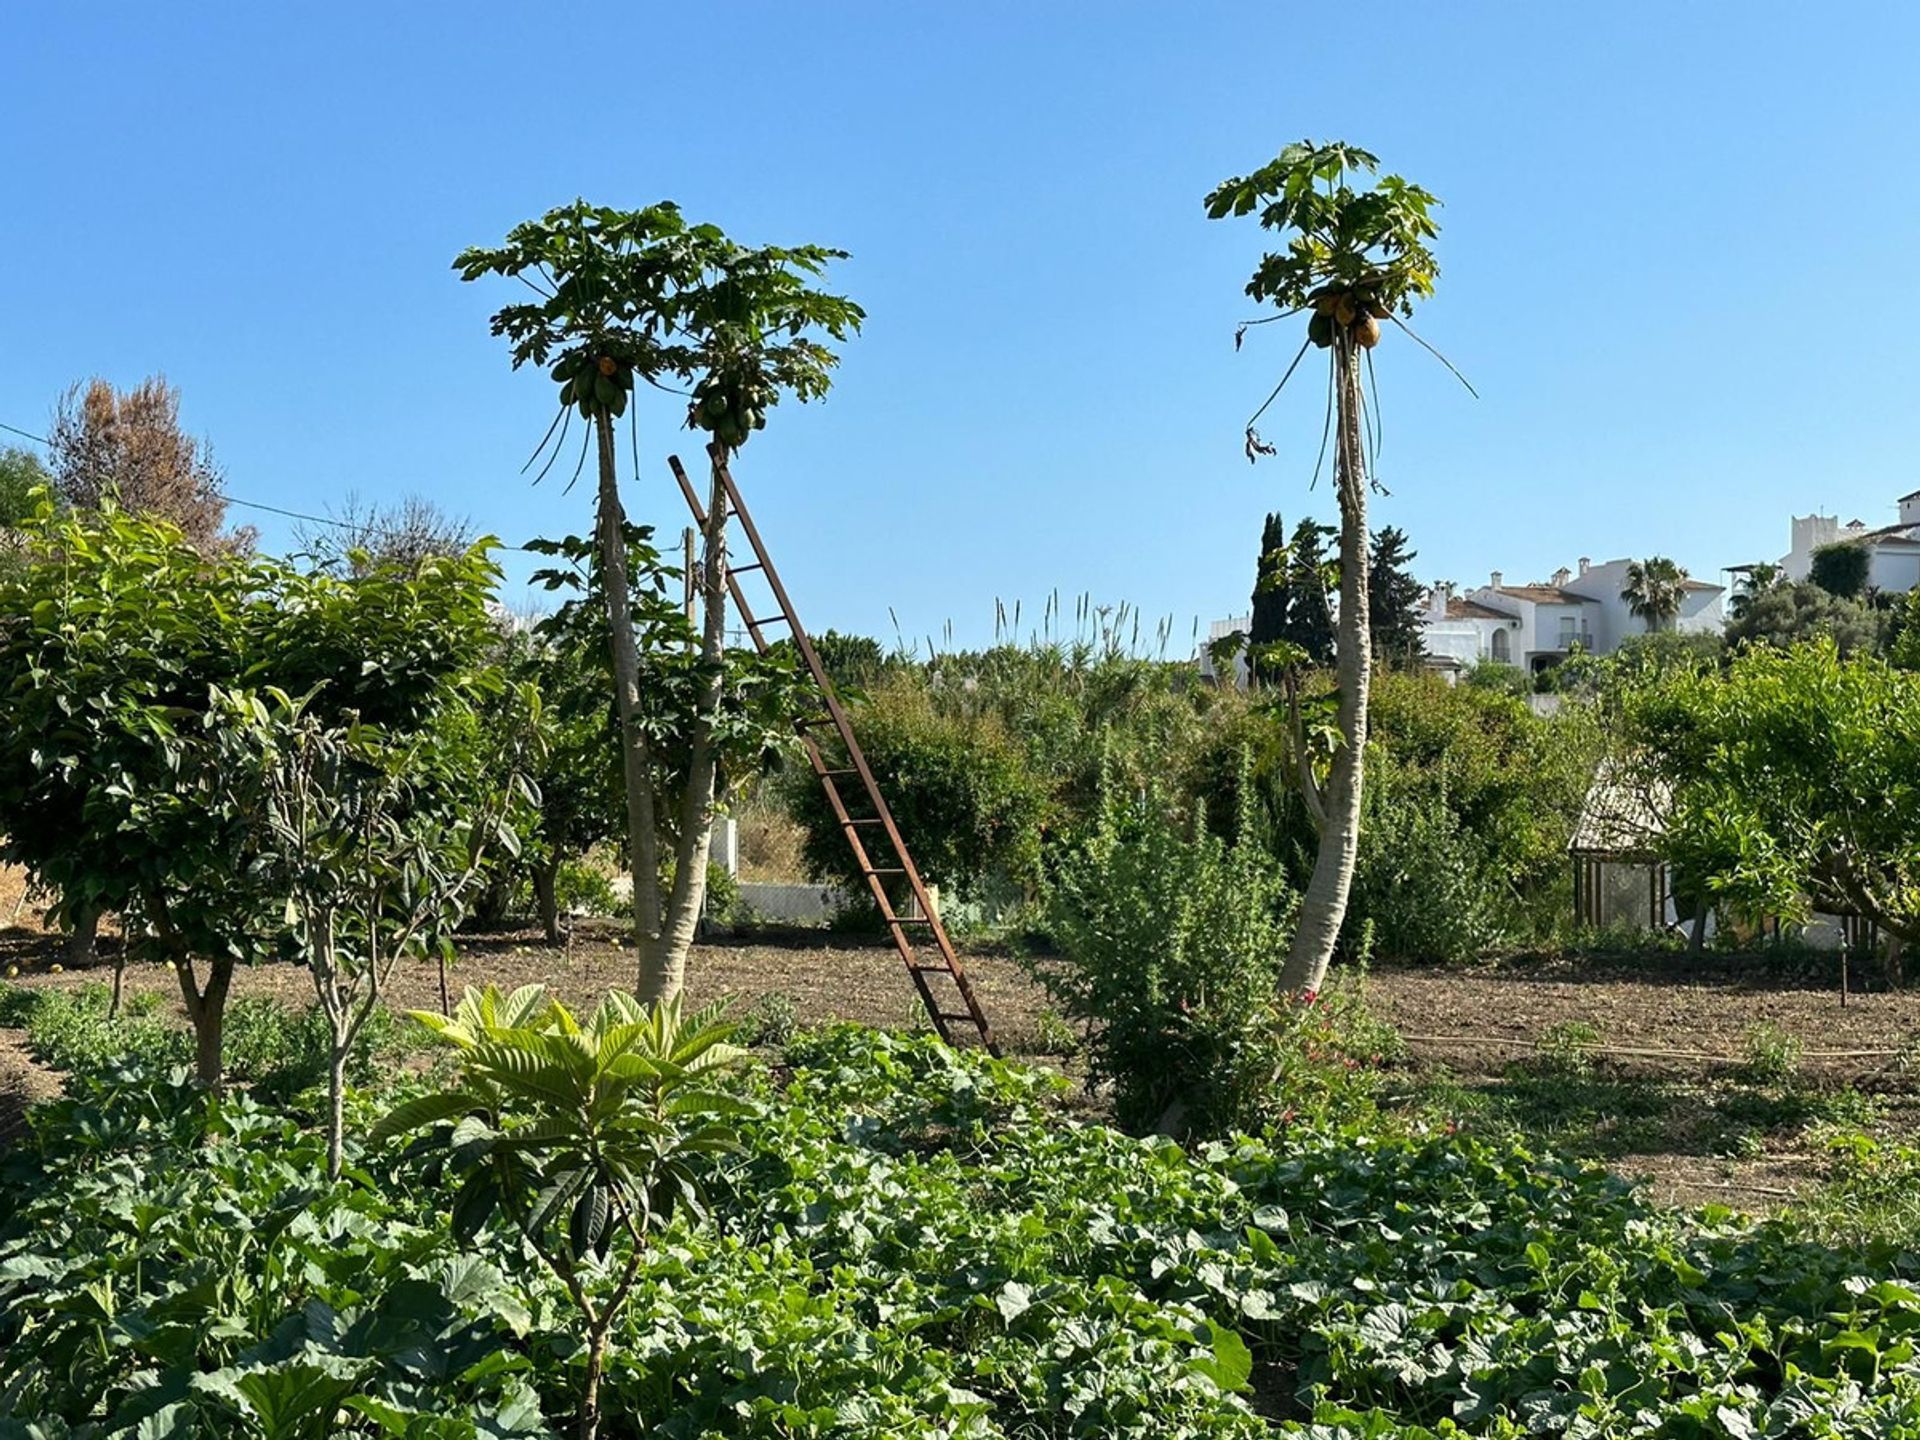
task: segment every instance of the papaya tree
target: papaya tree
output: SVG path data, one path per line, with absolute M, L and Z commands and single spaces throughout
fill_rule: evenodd
M 640 998 L 661 1001 L 678 993 L 704 899 L 727 709 L 725 622 L 728 591 L 727 519 L 731 508 L 723 485 L 729 462 L 786 393 L 804 403 L 826 395 L 837 356 L 825 340 L 843 341 L 857 330 L 865 314 L 853 301 L 817 289 L 811 281 L 845 253 L 817 246 L 745 248 L 704 226 L 701 233 L 702 282 L 685 293 L 676 318 L 691 345 L 689 369 L 695 385 L 687 422 L 706 435 L 711 474 L 699 572 L 701 608 L 700 673 L 688 741 L 685 779 L 679 806 L 672 887 L 665 910 L 668 923 L 641 960 Z
M 1328 764 L 1298 766 L 1309 809 L 1318 823 L 1319 846 L 1280 983 L 1289 990 L 1318 989 L 1331 961 L 1347 908 L 1359 843 L 1371 668 L 1368 517 L 1370 442 L 1375 433 L 1362 382 L 1385 321 L 1399 326 L 1433 290 L 1438 267 L 1428 244 L 1438 232 L 1431 213 L 1438 203 L 1430 193 L 1395 175 L 1378 175 L 1377 157 L 1348 143 L 1305 141 L 1287 146 L 1274 160 L 1248 175 L 1225 180 L 1205 198 L 1209 218 L 1256 216 L 1261 226 L 1284 238 L 1284 248 L 1264 254 L 1245 288 L 1249 297 L 1278 311 L 1255 325 L 1305 315 L 1307 336 L 1266 404 L 1271 404 L 1311 347 L 1329 352 L 1329 419 L 1334 441 L 1334 478 L 1339 508 L 1336 746 Z M 1254 429 L 1265 403 L 1246 427 L 1245 448 L 1250 460 L 1276 452 Z
M 596 463 L 595 533 L 619 728 L 636 946 L 645 957 L 662 930 L 659 834 L 652 781 L 653 747 L 640 716 L 640 655 L 633 615 L 625 509 L 619 492 L 615 422 L 627 413 L 636 382 L 662 386 L 686 369 L 685 347 L 676 340 L 674 310 L 679 292 L 698 278 L 686 221 L 671 202 L 622 212 L 577 201 L 513 228 L 502 247 L 468 249 L 455 259 L 455 268 L 466 282 L 494 275 L 520 280 L 536 298 L 504 307 L 492 317 L 492 332 L 509 342 L 514 367 L 545 365 L 558 389 L 559 412 L 534 457 L 549 454 L 536 484 L 559 458 L 575 414 L 587 428 L 579 464 L 583 465 L 591 445 Z
M 510 341 L 514 364 L 545 364 L 559 389 L 560 411 L 537 453 L 560 454 L 573 413 L 586 420 L 597 466 L 596 540 L 621 727 L 640 995 L 654 1001 L 678 992 L 704 900 L 725 677 L 726 505 L 711 506 L 701 567 L 704 613 L 696 655 L 703 672 L 677 725 L 667 727 L 684 757 L 662 757 L 658 727 L 649 727 L 641 694 L 643 665 L 628 549 L 630 534 L 618 488 L 615 422 L 627 414 L 637 381 L 667 389 L 675 379 L 694 385 L 689 421 L 710 435 L 716 487 L 727 456 L 742 445 L 784 391 L 806 401 L 826 392 L 834 356 L 816 334 L 842 339 L 864 318 L 853 302 L 819 292 L 808 282 L 840 253 L 813 246 L 747 248 L 711 225 L 690 226 L 670 202 L 631 212 L 592 207 L 581 201 L 515 228 L 502 248 L 466 250 L 454 263 L 464 280 L 494 275 L 520 279 L 536 299 L 505 307 L 493 316 L 493 331 Z M 654 778 L 664 763 L 684 774 L 667 815 L 661 814 Z M 661 841 L 673 834 L 670 867 Z

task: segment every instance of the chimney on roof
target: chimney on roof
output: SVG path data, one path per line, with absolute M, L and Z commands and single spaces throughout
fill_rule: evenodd
M 1581 556 L 1578 560 L 1578 575 L 1585 576 L 1588 572 L 1591 562 L 1589 557 Z
M 1497 589 L 1501 587 L 1503 580 L 1503 576 L 1501 571 L 1493 570 L 1490 576 L 1490 583 L 1491 587 Z
M 1564 565 L 1553 572 L 1550 583 L 1557 588 L 1565 586 L 1572 577 L 1570 571 Z

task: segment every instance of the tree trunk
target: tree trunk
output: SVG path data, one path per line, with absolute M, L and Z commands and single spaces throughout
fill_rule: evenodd
M 599 1395 L 607 1338 L 607 1327 L 601 1323 L 589 1326 L 587 1372 L 583 1385 L 581 1405 L 577 1428 L 578 1440 L 597 1440 L 600 1419 L 599 1406 Z
M 220 1088 L 223 1071 L 223 1037 L 224 1011 L 235 963 L 230 957 L 210 961 L 205 987 L 198 986 L 190 961 L 176 962 L 176 970 L 185 1005 L 194 1028 L 196 1043 L 196 1074 L 200 1082 L 214 1089 Z
M 717 443 L 711 446 L 712 474 L 701 577 L 703 620 L 701 657 L 704 681 L 692 729 L 686 787 L 682 796 L 674 878 L 661 933 L 644 956 L 638 998 L 651 1004 L 675 999 L 683 987 L 688 954 L 695 939 L 704 902 L 715 807 L 716 755 L 712 733 L 724 693 L 726 577 L 725 528 L 728 504 L 722 477 L 728 455 Z
M 561 932 L 557 904 L 557 874 L 560 862 L 557 856 L 534 866 L 530 875 L 539 916 L 547 943 L 558 946 L 564 938 Z
M 1333 347 L 1338 425 L 1336 479 L 1341 515 L 1340 558 L 1340 610 L 1337 633 L 1338 724 L 1343 743 L 1335 755 L 1324 796 L 1325 822 L 1321 829 L 1314 866 L 1301 904 L 1297 926 L 1280 979 L 1281 988 L 1290 994 L 1322 987 L 1345 916 L 1359 844 L 1371 664 L 1367 513 L 1368 483 L 1362 428 L 1359 370 L 1354 345 L 1345 332 L 1337 332 Z
M 1696 900 L 1696 907 L 1693 915 L 1688 947 L 1690 956 L 1698 956 L 1703 952 L 1707 921 L 1711 911 L 1711 904 L 1704 895 Z
M 97 906 L 88 905 L 75 912 L 69 937 L 67 963 L 75 968 L 93 965 L 97 958 L 97 934 L 101 913 Z
M 352 1042 L 352 1036 L 342 1036 L 337 1025 L 333 1028 L 329 1071 L 328 1175 L 330 1180 L 339 1180 L 343 1168 L 345 1067 Z
M 628 856 L 632 887 L 635 941 L 640 958 L 639 990 L 648 987 L 649 956 L 661 929 L 658 848 L 649 745 L 638 723 L 639 661 L 632 617 L 628 556 L 623 531 L 624 511 L 618 491 L 612 418 L 604 414 L 594 417 L 598 444 L 598 525 L 616 697 L 620 723 L 628 824 Z

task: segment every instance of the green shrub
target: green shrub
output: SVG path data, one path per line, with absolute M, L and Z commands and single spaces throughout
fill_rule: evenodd
M 28 1047 L 39 1062 L 74 1075 L 96 1076 L 128 1066 L 157 1073 L 192 1060 L 192 1037 L 159 994 L 134 990 L 126 996 L 121 1015 L 109 1017 L 110 993 L 104 985 L 88 984 L 72 989 L 9 987 L 0 996 L 5 1012 L 26 1030 Z M 234 1000 L 228 1008 L 224 1036 L 226 1078 L 272 1100 L 283 1102 L 326 1083 L 328 1047 L 326 1022 L 316 1007 L 292 1009 L 269 997 L 249 996 Z M 374 1010 L 348 1063 L 350 1082 L 366 1085 L 404 1051 L 389 1011 Z
M 1258 1125 L 1277 1109 L 1285 1017 L 1275 1002 L 1294 898 L 1261 848 L 1243 839 L 1234 844 L 1175 819 L 1157 786 L 1124 798 L 1110 792 L 1097 825 L 1083 849 L 1063 864 L 1050 893 L 1048 926 L 1059 955 L 1034 962 L 1034 972 L 1066 1016 L 1086 1026 L 1090 1076 L 1113 1084 L 1116 1114 L 1127 1129 L 1210 1133 Z
M 1796 1207 L 1796 1214 L 1825 1242 L 1842 1247 L 1888 1246 L 1911 1251 L 1920 1246 L 1920 1147 L 1878 1140 L 1862 1131 L 1843 1131 L 1828 1138 L 1829 1171 L 1821 1187 Z
M 1379 783 L 1365 797 L 1365 819 L 1350 899 L 1350 916 L 1373 925 L 1377 954 L 1394 959 L 1454 963 L 1472 960 L 1507 936 L 1514 917 L 1513 892 L 1481 838 L 1467 831 L 1443 798 L 1401 795 Z
M 1598 1028 L 1586 1021 L 1568 1020 L 1549 1025 L 1536 1042 L 1535 1068 L 1546 1074 L 1573 1077 L 1586 1077 L 1592 1073 L 1594 1066 L 1593 1049 L 1600 1043 L 1602 1036 Z
M 1791 1080 L 1798 1071 L 1803 1045 L 1799 1039 L 1769 1022 L 1762 1021 L 1750 1026 L 1743 1040 L 1743 1059 L 1739 1069 L 1741 1078 L 1751 1084 L 1767 1085 L 1784 1083 Z
M 739 907 L 741 893 L 737 876 L 716 861 L 708 865 L 705 905 L 705 918 L 714 923 L 723 925 L 734 917 Z
M 561 915 L 580 914 L 603 917 L 619 917 L 627 909 L 614 890 L 611 878 L 602 867 L 585 859 L 571 859 L 560 862 L 555 878 L 555 894 L 556 906 Z
M 784 992 L 770 991 L 761 995 L 742 1017 L 739 1027 L 740 1042 L 753 1047 L 784 1049 L 800 1031 L 798 1009 L 792 997 Z
M 50 988 L 34 992 L 34 1000 L 25 1017 L 28 1047 L 38 1061 L 57 1070 L 92 1074 L 122 1062 L 158 1069 L 189 1062 L 193 1053 L 191 1038 L 179 1025 L 151 1012 L 109 1018 L 110 992 L 105 985 L 87 984 L 74 989 Z
M 1037 877 L 1045 791 L 1029 770 L 1020 745 L 995 717 L 956 715 L 937 710 L 924 690 L 903 684 L 879 688 L 858 711 L 856 723 L 861 746 L 925 882 L 963 898 L 996 872 L 1027 882 Z M 812 876 L 837 882 L 851 894 L 866 894 L 866 881 L 856 865 L 844 831 L 812 772 L 797 767 L 786 789 L 790 813 L 804 829 L 803 858 Z M 880 827 L 865 827 L 860 836 L 874 867 L 897 865 Z M 857 783 L 838 786 L 853 815 L 864 816 L 868 807 Z

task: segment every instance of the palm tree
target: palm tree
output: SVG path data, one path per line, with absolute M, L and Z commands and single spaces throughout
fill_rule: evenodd
M 1689 577 L 1686 570 L 1668 557 L 1656 556 L 1629 564 L 1621 595 L 1632 613 L 1645 621 L 1649 632 L 1669 630 L 1678 615 Z
M 1781 565 L 1767 562 L 1755 562 L 1739 568 L 1740 577 L 1729 607 L 1732 618 L 1737 620 L 1745 617 L 1752 609 L 1755 598 L 1781 585 L 1786 579 Z

